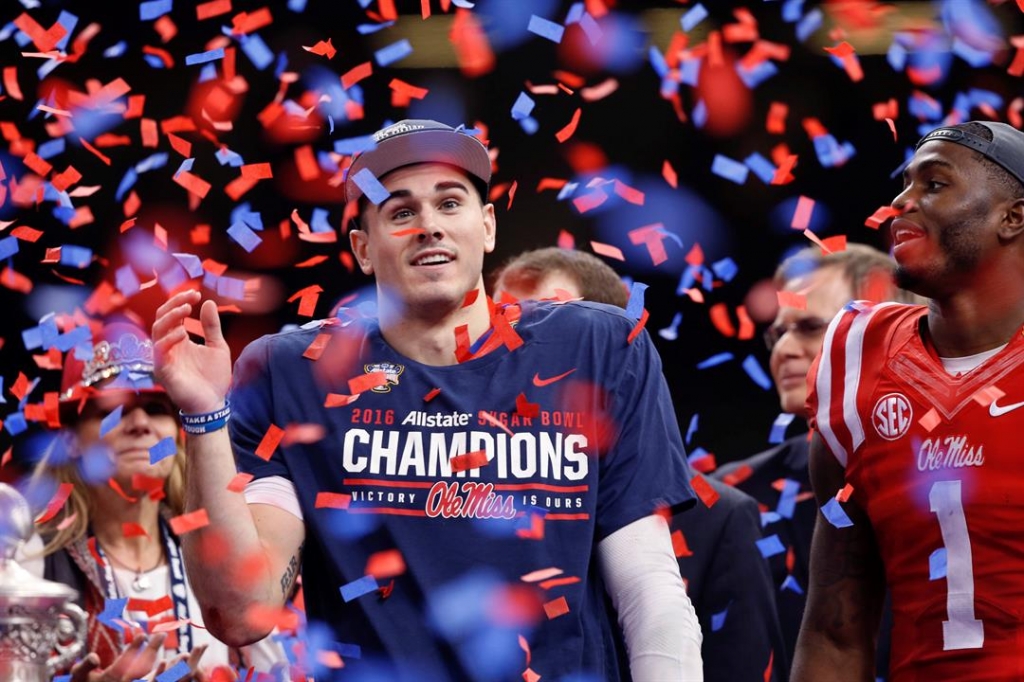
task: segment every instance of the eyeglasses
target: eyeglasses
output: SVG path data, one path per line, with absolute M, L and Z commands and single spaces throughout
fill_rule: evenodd
M 764 332 L 764 340 L 770 352 L 786 333 L 791 333 L 805 341 L 816 341 L 824 334 L 830 322 L 817 317 L 808 317 L 799 319 L 789 323 L 779 322 L 772 325 Z

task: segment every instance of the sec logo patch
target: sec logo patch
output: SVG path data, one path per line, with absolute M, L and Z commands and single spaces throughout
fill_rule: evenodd
M 906 397 L 899 393 L 891 393 L 883 396 L 878 400 L 872 411 L 872 421 L 877 432 L 881 437 L 887 440 L 895 440 L 905 435 L 909 429 L 913 415 L 912 408 Z

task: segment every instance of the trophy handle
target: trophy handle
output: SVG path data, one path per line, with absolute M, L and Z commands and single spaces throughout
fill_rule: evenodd
M 74 603 L 65 603 L 62 608 L 60 615 L 68 617 L 59 619 L 58 634 L 55 644 L 56 654 L 50 657 L 47 662 L 47 666 L 51 675 L 56 671 L 66 668 L 78 655 L 84 647 L 86 640 L 88 623 L 86 613 Z

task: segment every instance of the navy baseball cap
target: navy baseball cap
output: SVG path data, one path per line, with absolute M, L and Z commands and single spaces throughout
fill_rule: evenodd
M 959 128 L 941 127 L 930 132 L 919 141 L 915 149 L 918 149 L 927 142 L 935 140 L 955 143 L 968 147 L 981 154 L 1004 169 L 1024 186 L 1024 132 L 1004 123 L 985 121 L 974 121 L 991 131 L 993 139 L 990 141 Z
M 364 191 L 353 178 L 366 168 L 378 180 L 392 171 L 405 166 L 424 163 L 443 163 L 457 167 L 480 182 L 485 191 L 491 179 L 491 162 L 484 144 L 466 132 L 463 126 L 455 128 L 433 120 L 405 119 L 374 133 L 375 147 L 358 155 L 348 170 L 345 185 L 346 201 L 353 202 L 364 196 Z

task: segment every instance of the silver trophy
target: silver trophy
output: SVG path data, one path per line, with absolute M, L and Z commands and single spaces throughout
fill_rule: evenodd
M 33 516 L 29 505 L 19 492 L 10 486 L 0 483 L 0 680 L 7 682 L 46 682 L 53 677 L 54 672 L 65 667 L 78 656 L 85 643 L 87 628 L 87 615 L 72 602 L 77 598 L 77 591 L 63 584 L 37 578 L 19 565 L 13 558 L 19 547 L 31 537 L 33 530 Z

